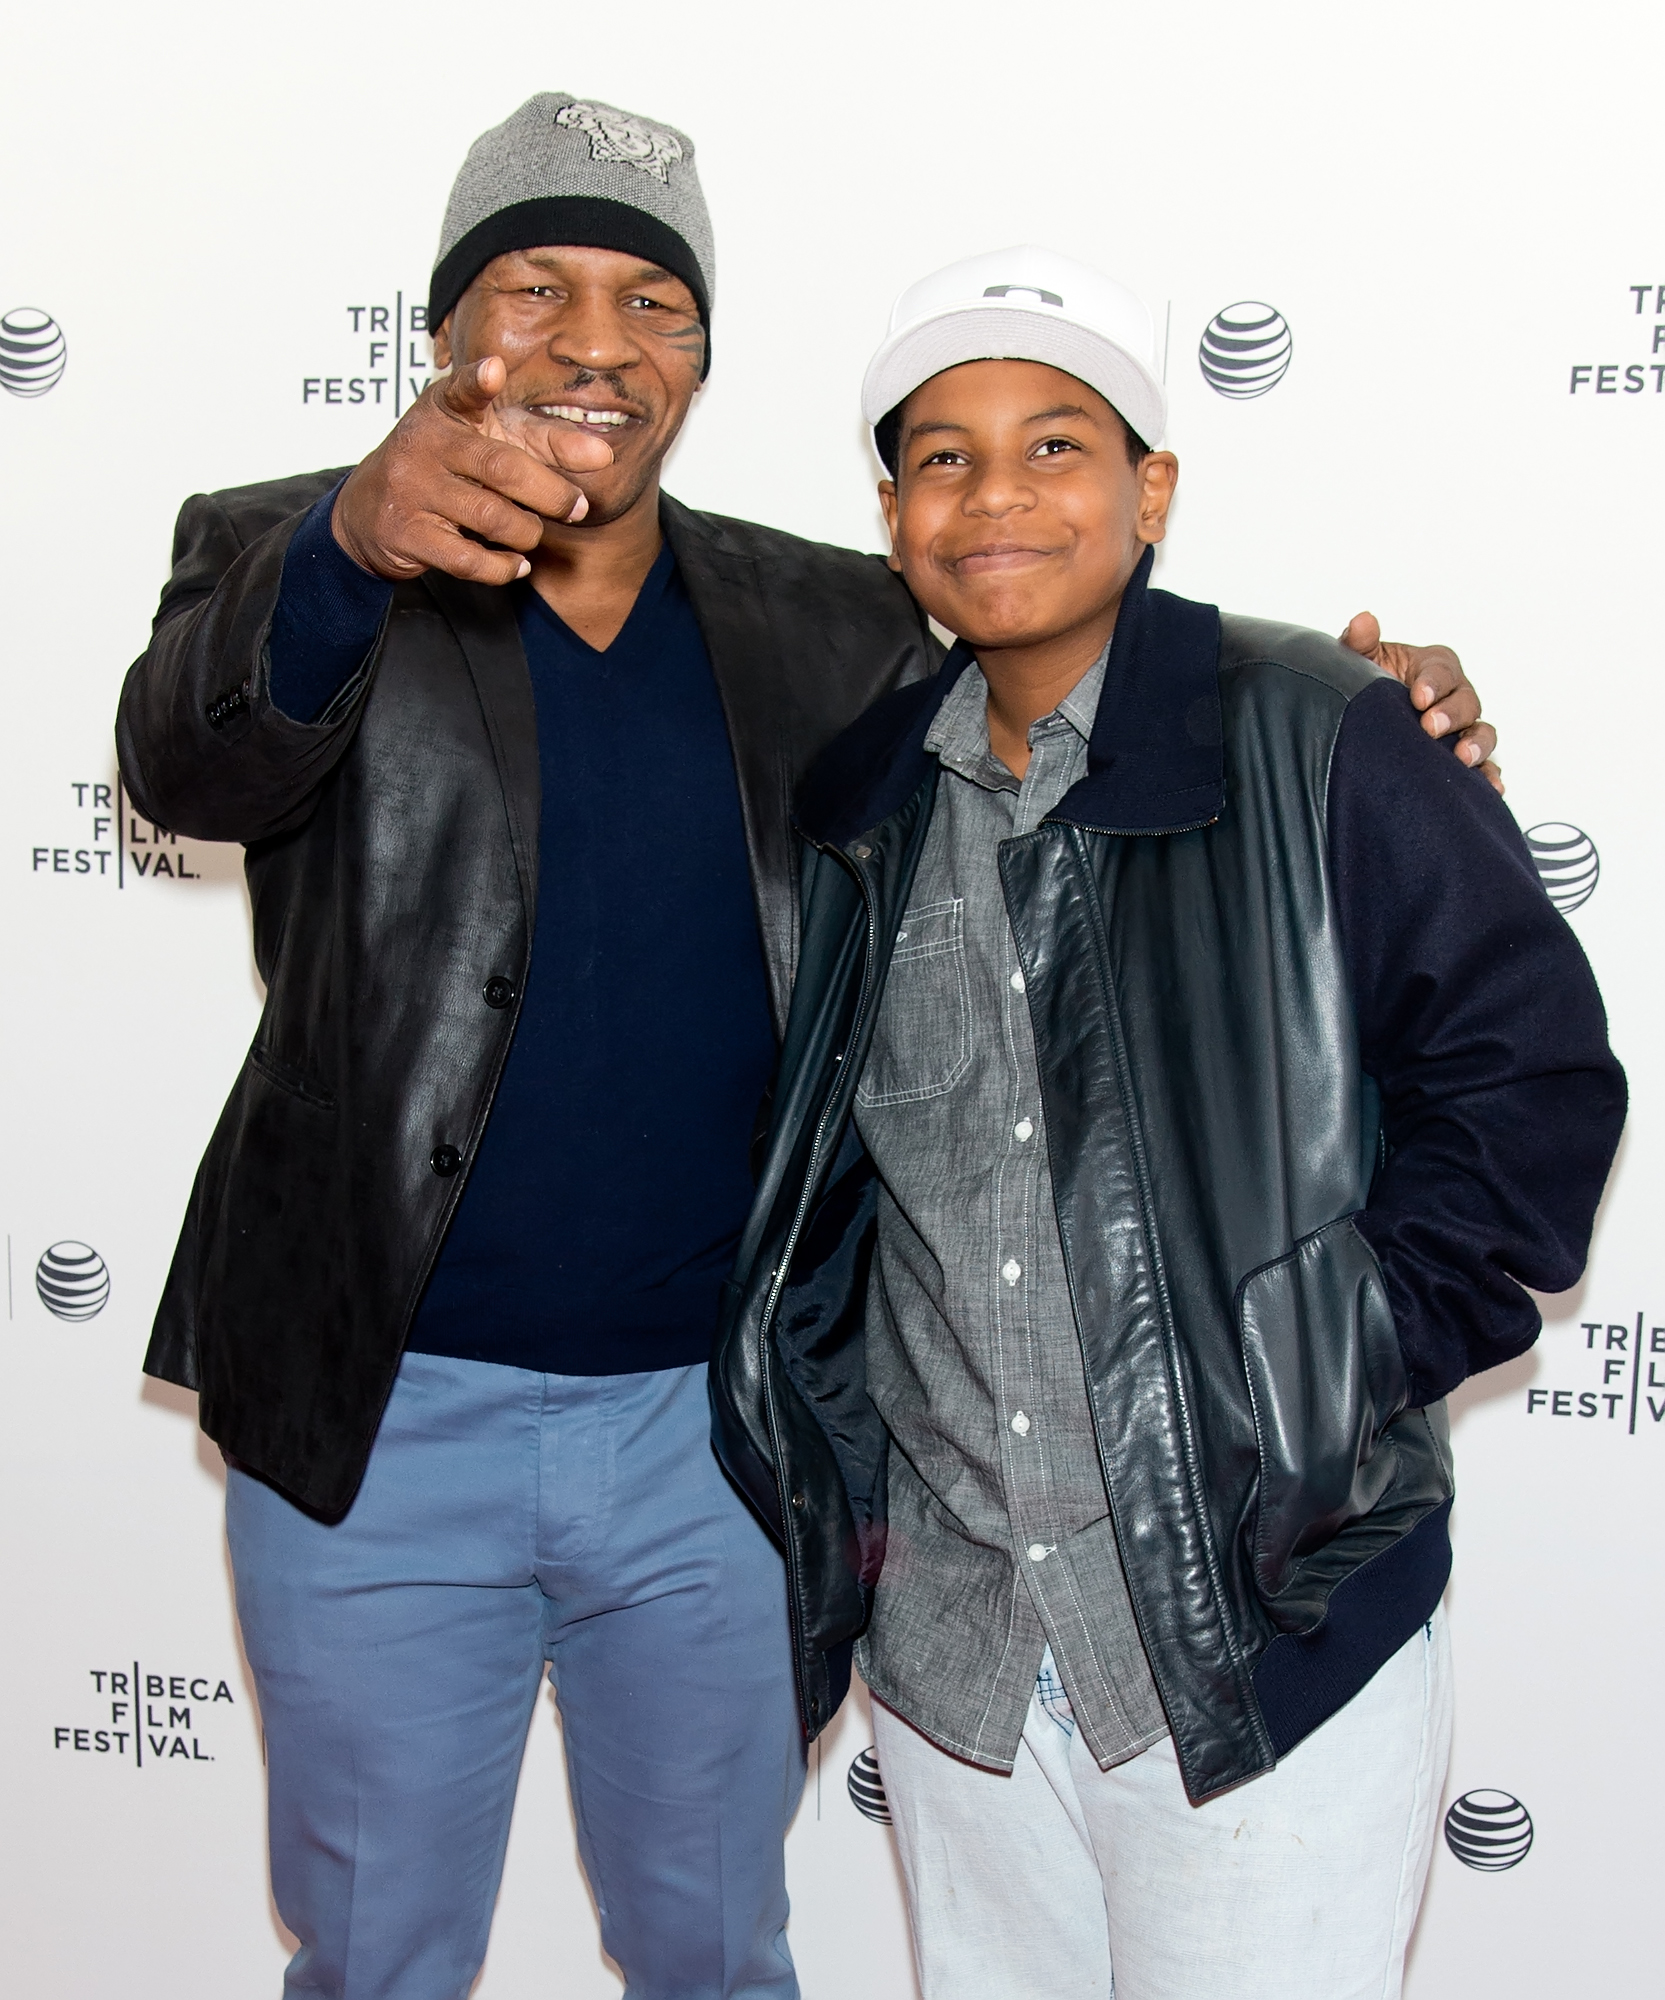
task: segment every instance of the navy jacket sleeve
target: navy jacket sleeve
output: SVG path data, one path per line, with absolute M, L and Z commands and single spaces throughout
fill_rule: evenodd
M 319 717 L 362 665 L 374 646 L 393 594 L 394 585 L 361 568 L 338 545 L 329 526 L 339 484 L 324 495 L 308 513 L 288 545 L 269 637 L 269 690 L 272 701 L 284 714 L 307 723 Z
M 1356 1225 L 1379 1257 L 1407 1366 L 1413 1407 L 1440 1398 L 1470 1375 L 1519 1354 L 1537 1337 L 1540 1315 L 1523 1285 L 1551 1293 L 1571 1287 L 1584 1268 L 1595 1211 L 1624 1124 L 1625 1076 L 1609 1050 L 1602 998 L 1576 938 L 1543 892 L 1515 820 L 1485 780 L 1425 735 L 1401 685 L 1384 678 L 1352 701 L 1335 746 L 1329 796 L 1330 853 L 1365 1068 L 1381 1086 L 1387 1155 Z

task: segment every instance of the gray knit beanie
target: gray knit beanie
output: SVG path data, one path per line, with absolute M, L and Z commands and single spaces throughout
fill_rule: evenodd
M 502 124 L 481 136 L 470 149 L 449 197 L 429 297 L 428 326 L 436 329 L 480 271 L 498 255 L 545 245 L 572 245 L 609 249 L 640 256 L 681 277 L 694 294 L 707 335 L 706 369 L 709 365 L 710 310 L 714 287 L 714 251 L 710 220 L 695 168 L 693 143 L 685 134 L 605 104 L 558 91 L 534 95 Z

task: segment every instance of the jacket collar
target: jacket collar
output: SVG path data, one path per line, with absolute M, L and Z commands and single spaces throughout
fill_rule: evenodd
M 1111 834 L 1159 834 L 1184 830 L 1218 819 L 1224 804 L 1223 749 L 1218 674 L 1220 619 L 1217 608 L 1148 588 L 1153 551 L 1147 549 L 1123 595 L 1088 751 L 1088 771 L 1047 818 Z M 960 642 L 933 679 L 903 688 L 875 705 L 834 743 L 811 768 L 797 795 L 797 822 L 808 839 L 839 846 L 888 819 L 934 775 L 935 760 L 924 744 L 936 714 L 974 655 Z

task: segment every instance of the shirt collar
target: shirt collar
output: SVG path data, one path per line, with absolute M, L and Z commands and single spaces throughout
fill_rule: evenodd
M 1225 809 L 1223 730 L 1219 675 L 1221 627 L 1218 609 L 1148 588 L 1154 548 L 1147 548 L 1124 595 L 1105 673 L 1105 693 L 1088 746 L 1087 771 L 1048 818 L 1107 835 L 1157 835 L 1210 825 Z M 957 643 L 935 676 L 899 687 L 872 706 L 818 757 L 797 790 L 796 824 L 818 845 L 842 844 L 882 825 L 916 798 L 925 798 L 941 766 L 923 744 L 947 696 L 971 665 L 971 650 Z
M 935 755 L 943 766 L 968 780 L 995 789 L 1018 789 L 1018 780 L 991 751 L 987 718 L 987 682 L 975 660 L 950 688 L 928 731 L 922 748 Z M 1084 743 L 1090 741 L 1106 676 L 1109 648 L 1108 642 L 1091 667 L 1057 707 L 1031 724 L 1028 740 L 1033 750 L 1038 737 L 1063 722 L 1074 728 Z
M 1105 683 L 1111 641 L 1107 643 L 1089 670 L 1063 700 L 1055 712 L 1063 715 L 1084 739 L 1090 742 L 1095 724 Z

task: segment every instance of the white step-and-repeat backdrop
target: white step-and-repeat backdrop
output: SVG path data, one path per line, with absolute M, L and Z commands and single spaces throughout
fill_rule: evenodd
M 1550 1302 L 1539 1348 L 1456 1399 L 1458 1728 L 1446 1820 L 1410 1977 L 1415 2000 L 1659 1994 L 1661 1497 L 1665 1490 L 1665 1119 L 1659 1061 L 1661 538 L 1665 515 L 1665 257 L 1658 9 L 1636 4 L 1124 5 L 851 0 L 818 10 L 735 0 L 583 10 L 164 0 L 143 9 L 63 0 L 13 16 L 0 78 L 0 702 L 5 1246 L 0 1751 L 5 1777 L 0 1984 L 57 2000 L 216 2000 L 276 1993 L 287 1945 L 264 1890 L 260 1728 L 232 1617 L 219 1520 L 223 1482 L 184 1395 L 140 1381 L 139 1360 L 195 1162 L 258 1014 L 238 856 L 147 825 L 121 796 L 110 741 L 119 678 L 143 643 L 179 504 L 189 492 L 354 460 L 378 439 L 432 369 L 420 311 L 446 188 L 469 140 L 539 87 L 574 87 L 692 131 L 719 233 L 715 369 L 669 475 L 682 499 L 862 547 L 881 535 L 855 390 L 894 291 L 921 271 L 987 246 L 1040 239 L 1120 273 L 1155 302 L 1185 481 L 1160 576 L 1180 591 L 1333 629 L 1367 605 L 1394 635 L 1456 643 L 1503 731 L 1511 804 L 1600 975 L 1635 1107 L 1584 1285 Z M 819 1749 L 791 1845 L 795 1946 L 810 1997 L 913 1993 L 889 1838 L 861 1772 L 870 1726 L 857 1698 Z M 549 1705 L 535 1723 L 483 1996 L 613 1995 L 576 1861 Z M 1264 351 L 1251 396 L 1210 366 L 1211 341 L 1251 326 Z

